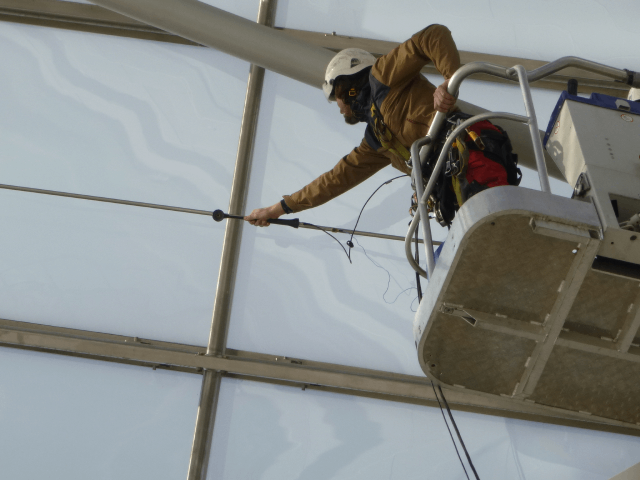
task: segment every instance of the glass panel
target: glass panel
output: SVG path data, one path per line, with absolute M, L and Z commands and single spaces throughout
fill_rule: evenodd
M 464 474 L 438 408 L 393 403 L 378 400 L 229 379 L 223 379 L 208 475 L 209 479 L 255 478 L 260 479 L 381 479 L 434 478 L 465 479 Z M 636 463 L 640 452 L 640 444 L 634 437 L 455 411 L 454 416 L 480 478 L 543 480 L 554 478 L 577 480 L 605 480 Z
M 15 320 L 191 344 L 206 345 L 211 323 L 211 315 L 222 244 L 224 224 L 215 222 L 209 217 L 19 192 L 0 190 L 0 222 L 2 229 L 0 256 L 0 317 Z
M 188 469 L 201 377 L 196 375 L 100 362 L 3 348 L 0 352 L 0 456 L 3 478 L 21 480 L 40 478 L 57 478 L 84 480 L 88 478 L 130 480 L 143 478 L 168 479 L 184 478 Z
M 636 2 L 590 2 L 588 7 L 577 8 L 572 2 L 549 6 L 535 2 L 508 2 L 490 0 L 482 3 L 464 2 L 405 0 L 395 1 L 392 7 L 386 0 L 363 0 L 356 2 L 338 2 L 331 0 L 280 0 L 276 26 L 289 28 L 401 42 L 428 25 L 436 23 L 447 25 L 451 30 L 458 47 L 462 50 L 551 61 L 566 55 L 574 55 L 623 68 L 637 69 L 640 62 L 640 53 L 636 47 L 640 42 L 640 33 L 635 25 L 640 13 L 640 4 Z
M 2 183 L 210 210 L 227 205 L 236 152 L 249 64 L 211 49 L 5 23 L 0 26 L 0 55 L 13 66 L 0 77 L 0 103 L 4 106 L 0 122 L 0 148 L 2 152 Z

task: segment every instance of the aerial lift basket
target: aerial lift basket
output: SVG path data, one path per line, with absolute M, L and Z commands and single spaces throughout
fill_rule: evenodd
M 544 140 L 547 151 L 575 191 L 571 199 L 520 187 L 505 186 L 489 189 L 474 196 L 461 207 L 453 223 L 438 260 L 429 275 L 430 280 L 414 321 L 414 333 L 420 366 L 434 383 L 452 389 L 465 389 L 481 395 L 505 397 L 515 402 L 534 402 L 552 414 L 640 429 L 640 215 L 640 103 L 594 94 L 588 99 L 564 93 L 557 104 Z

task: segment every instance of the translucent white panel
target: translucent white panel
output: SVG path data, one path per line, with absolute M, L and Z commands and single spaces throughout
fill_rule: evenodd
M 339 246 L 323 233 L 287 231 L 270 227 L 268 233 L 245 231 L 232 314 L 228 346 L 232 348 L 304 358 L 327 362 L 421 375 L 413 343 L 411 325 L 417 305 L 414 274 L 402 256 L 403 243 L 364 238 L 357 240 L 350 264 Z M 364 254 L 362 247 L 379 266 L 374 265 Z
M 26 193 L 0 190 L 0 223 L 2 227 L 0 255 L 0 318 L 200 345 L 207 345 L 223 234 L 223 224 L 216 223 L 209 217 Z
M 18 480 L 49 478 L 73 480 L 98 479 L 168 479 L 185 478 L 188 469 L 191 443 L 199 398 L 200 376 L 65 357 L 2 348 L 0 352 L 0 457 L 3 478 Z
M 218 408 L 208 479 L 335 479 L 399 480 L 425 478 L 466 479 L 451 442 L 440 411 L 436 408 L 399 404 L 370 399 L 260 384 L 224 378 Z M 581 480 L 605 480 L 636 463 L 640 452 L 640 444 L 635 437 L 515 420 L 455 411 L 454 415 L 480 478 L 541 480 L 556 479 Z
M 278 5 L 277 26 L 291 28 L 387 40 L 404 41 L 414 33 L 433 23 L 448 25 L 460 50 L 537 59 L 550 61 L 567 55 L 575 55 L 624 68 L 640 70 L 640 33 L 637 28 L 637 20 L 640 16 L 640 3 L 631 1 L 607 2 L 592 0 L 581 2 L 515 2 L 507 0 L 486 0 L 480 3 L 468 0 L 447 1 L 397 0 L 391 4 L 384 0 L 362 0 L 347 2 L 335 0 L 281 0 Z
M 0 55 L 11 67 L 0 76 L 0 103 L 4 107 L 0 120 L 0 166 L 4 183 L 212 210 L 227 203 L 237 144 L 249 65 L 212 49 L 6 23 L 0 24 Z

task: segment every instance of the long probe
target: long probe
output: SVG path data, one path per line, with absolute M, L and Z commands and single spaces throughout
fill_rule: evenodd
M 0 189 L 17 191 L 71 198 L 132 206 L 186 213 L 210 216 L 219 211 L 223 214 L 223 218 L 231 218 L 244 219 L 244 217 L 224 214 L 220 209 L 213 212 L 205 210 L 201 210 L 132 201 L 103 197 L 40 189 L 10 185 L 0 184 Z M 355 234 L 361 236 L 401 241 L 405 242 L 405 238 L 400 236 L 374 233 L 356 230 Z M 312 226 L 303 222 L 299 222 L 299 228 L 317 228 L 335 233 L 341 233 L 352 234 L 352 229 L 322 226 Z M 278 222 L 289 222 L 284 220 L 278 220 Z M 270 223 L 276 223 L 272 219 Z M 290 223 L 282 223 L 286 226 Z

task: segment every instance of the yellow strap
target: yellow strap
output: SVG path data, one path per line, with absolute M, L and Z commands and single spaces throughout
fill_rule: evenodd
M 452 185 L 458 202 L 458 206 L 461 207 L 465 201 L 465 197 L 463 194 L 463 188 L 466 183 L 466 173 L 468 165 L 469 153 L 465 143 L 458 137 L 452 146 L 452 148 L 457 148 L 461 163 L 461 167 L 457 175 L 452 175 Z
M 383 121 L 382 117 L 376 107 L 374 102 L 371 103 L 371 115 L 373 122 L 374 132 L 378 140 L 383 147 L 407 161 L 410 159 L 410 153 L 405 146 L 400 143 L 400 142 L 393 134 Z

